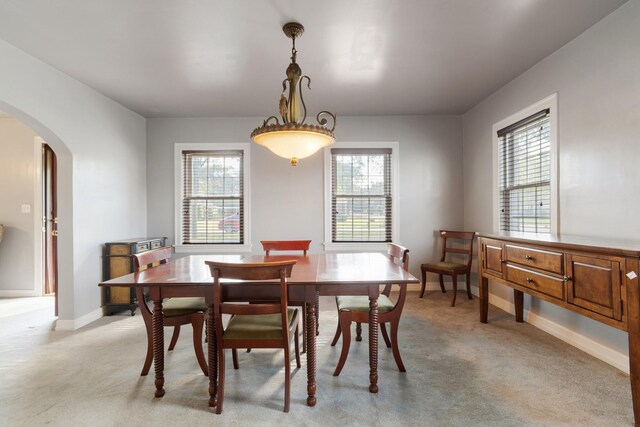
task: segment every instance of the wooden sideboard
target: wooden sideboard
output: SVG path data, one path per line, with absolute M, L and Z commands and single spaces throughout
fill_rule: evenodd
M 119 241 L 105 243 L 103 249 L 103 279 L 104 281 L 125 275 L 134 272 L 134 267 L 132 256 L 134 254 L 140 253 L 165 246 L 167 238 L 163 237 L 151 238 L 136 238 Z M 126 287 L 115 287 L 111 288 L 105 288 L 105 311 L 107 315 L 112 315 L 113 313 L 129 309 L 133 317 L 137 308 L 136 294 L 134 288 Z
M 629 349 L 630 379 L 636 425 L 640 425 L 640 297 L 639 286 L 640 242 L 618 241 L 577 236 L 571 236 L 509 232 L 496 234 L 479 233 L 478 265 L 479 269 L 480 321 L 486 324 L 488 320 L 488 279 L 513 288 L 516 321 L 523 322 L 523 295 L 526 293 L 629 333 Z

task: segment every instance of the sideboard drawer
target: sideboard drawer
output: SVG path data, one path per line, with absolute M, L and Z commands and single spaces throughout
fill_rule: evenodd
M 532 248 L 523 246 L 519 246 L 510 244 L 505 245 L 507 261 L 538 268 L 554 273 L 563 274 L 563 254 L 561 253 Z
M 138 243 L 137 246 L 137 253 L 145 252 L 146 251 L 150 250 L 150 246 L 149 242 L 144 242 L 142 243 Z
M 565 283 L 563 279 L 554 277 L 509 264 L 507 264 L 506 275 L 506 279 L 516 284 L 558 299 L 563 300 L 565 293 Z

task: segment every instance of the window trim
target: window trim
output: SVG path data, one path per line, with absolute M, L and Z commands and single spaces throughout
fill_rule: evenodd
M 251 253 L 251 224 L 250 217 L 251 209 L 250 186 L 250 143 L 174 143 L 174 221 L 175 253 Z M 182 240 L 182 210 L 183 186 L 182 151 L 205 150 L 217 151 L 232 150 L 243 151 L 243 189 L 244 217 L 244 244 L 209 244 L 187 245 L 181 244 Z
M 559 227 L 558 179 L 558 123 L 557 92 L 529 106 L 494 124 L 492 128 L 492 148 L 493 170 L 493 195 L 492 199 L 493 203 L 493 228 L 494 232 L 500 232 L 500 207 L 499 174 L 499 155 L 498 150 L 499 142 L 498 131 L 505 128 L 538 112 L 545 109 L 549 109 L 550 143 L 550 153 L 551 157 L 550 172 L 550 189 L 551 193 L 550 206 L 550 226 L 551 234 L 556 234 L 560 232 Z
M 388 142 L 336 142 L 329 146 L 324 148 L 324 240 L 323 244 L 325 252 L 348 251 L 386 251 L 388 243 L 384 242 L 368 242 L 348 243 L 332 242 L 331 217 L 331 181 L 332 177 L 331 162 L 331 149 L 335 148 L 344 149 L 391 149 L 391 177 L 392 181 L 391 186 L 392 210 L 392 242 L 398 241 L 399 235 L 399 164 L 399 143 L 396 141 Z

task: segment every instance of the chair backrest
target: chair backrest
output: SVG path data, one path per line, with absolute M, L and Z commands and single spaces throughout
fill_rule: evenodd
M 448 230 L 440 230 L 440 234 L 443 240 L 442 252 L 441 257 L 441 262 L 445 260 L 447 253 L 467 255 L 467 268 L 466 266 L 467 273 L 470 271 L 473 254 L 473 244 L 477 233 L 475 232 L 456 231 Z M 451 239 L 460 241 L 464 241 L 462 247 L 455 247 L 451 246 Z
M 409 249 L 394 243 L 388 243 L 387 253 L 391 261 L 397 264 L 400 264 L 404 270 L 408 270 L 409 266 Z
M 166 263 L 170 259 L 172 255 L 172 246 L 167 246 L 133 255 L 134 265 L 134 272 L 142 271 L 155 266 Z
M 172 255 L 173 249 L 170 245 L 164 247 L 133 255 L 134 267 L 134 272 L 140 272 L 168 262 Z M 146 303 L 143 288 L 137 286 L 136 290 L 137 302 L 143 317 L 145 321 L 151 321 L 152 312 Z
M 216 334 L 219 343 L 223 341 L 222 314 L 240 315 L 281 314 L 283 337 L 288 343 L 288 325 L 287 304 L 288 298 L 287 277 L 290 277 L 295 260 L 288 261 L 257 263 L 229 263 L 210 261 L 204 261 L 209 266 L 213 282 L 213 294 Z M 244 304 L 227 303 L 223 302 L 220 279 L 230 279 L 262 281 L 267 285 L 273 285 L 269 281 L 279 279 L 280 293 L 280 300 L 276 303 Z
M 306 255 L 310 245 L 311 240 L 283 240 L 271 241 L 263 240 L 261 241 L 264 251 L 268 257 L 271 251 L 295 251 L 302 250 L 304 255 Z
M 387 249 L 387 253 L 391 262 L 401 265 L 403 269 L 408 271 L 409 265 L 409 249 L 394 243 L 389 243 Z M 382 293 L 387 296 L 389 296 L 391 290 L 392 284 L 387 284 L 384 289 Z M 401 287 L 401 293 L 406 292 L 406 287 Z M 402 294 L 400 299 L 404 299 Z

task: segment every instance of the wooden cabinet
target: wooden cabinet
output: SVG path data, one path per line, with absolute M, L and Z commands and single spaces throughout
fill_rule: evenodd
M 132 255 L 144 252 L 162 247 L 166 245 L 166 237 L 158 238 L 137 238 L 105 243 L 103 249 L 103 279 L 104 281 L 132 273 L 134 268 Z M 132 317 L 138 306 L 134 289 L 127 287 L 113 287 L 111 288 L 105 288 L 105 300 L 106 314 L 110 315 L 116 312 L 130 309 Z
M 629 347 L 630 377 L 636 425 L 640 425 L 640 295 L 638 275 L 640 275 L 640 242 L 616 241 L 575 236 L 543 235 L 516 233 L 484 234 L 479 235 L 479 274 L 480 322 L 488 323 L 488 285 L 490 280 L 513 288 L 516 321 L 523 322 L 523 294 L 526 293 L 614 327 L 629 332 Z
M 526 243 L 521 241 L 513 242 L 506 240 L 488 239 L 483 236 L 480 240 L 482 260 L 482 275 L 489 277 L 499 279 L 501 283 L 520 291 L 556 304 L 604 322 L 620 329 L 625 329 L 623 315 L 624 309 L 622 296 L 624 284 L 621 277 L 625 259 L 607 254 L 585 252 L 584 248 L 567 249 L 550 247 L 536 241 Z

